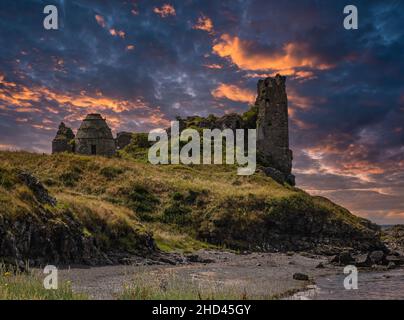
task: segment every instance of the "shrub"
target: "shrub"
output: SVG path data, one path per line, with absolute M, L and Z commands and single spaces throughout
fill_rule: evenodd
M 16 183 L 17 182 L 15 177 L 10 171 L 3 168 L 0 168 L 0 186 L 4 187 L 5 189 L 9 189 L 13 187 Z
M 81 176 L 82 171 L 81 169 L 77 167 L 73 167 L 72 169 L 68 171 L 63 173 L 59 176 L 59 180 L 67 187 L 73 187 L 77 183 Z
M 132 187 L 129 193 L 128 198 L 128 206 L 133 210 L 138 213 L 150 212 L 154 211 L 159 203 L 159 199 L 152 194 L 147 188 L 141 185 L 137 184 Z
M 120 168 L 116 167 L 105 167 L 100 170 L 100 174 L 109 179 L 113 179 L 115 178 L 124 172 L 124 170 Z
M 140 148 L 148 148 L 151 146 L 151 142 L 148 141 L 148 134 L 146 133 L 134 133 L 132 136 L 131 144 Z
M 191 221 L 191 210 L 188 208 L 176 202 L 175 202 L 165 209 L 163 213 L 163 219 L 162 217 L 163 222 L 176 224 L 180 226 L 190 225 Z
M 256 124 L 258 116 L 258 107 L 256 106 L 251 106 L 250 109 L 243 114 L 242 117 L 245 127 L 251 129 L 256 128 Z

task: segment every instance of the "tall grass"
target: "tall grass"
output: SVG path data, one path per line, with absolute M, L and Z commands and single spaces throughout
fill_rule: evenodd
M 325 199 L 312 197 L 303 191 L 287 185 L 280 185 L 262 173 L 258 173 L 251 176 L 237 176 L 235 167 L 230 165 L 165 165 L 155 166 L 138 159 L 131 150 L 123 150 L 119 156 L 114 158 L 84 156 L 72 154 L 41 155 L 23 152 L 0 152 L 0 194 L 0 202 L 7 210 L 3 213 L 0 207 L 0 215 L 23 211 L 27 207 L 32 211 L 31 205 L 19 190 L 18 182 L 13 178 L 15 170 L 24 170 L 29 171 L 39 178 L 66 209 L 72 211 L 94 236 L 105 234 L 104 230 L 91 230 L 95 222 L 101 222 L 108 231 L 120 226 L 120 230 L 132 230 L 141 236 L 145 231 L 152 230 L 159 247 L 165 251 L 172 249 L 191 248 L 203 248 L 207 242 L 214 245 L 233 247 L 238 249 L 250 246 L 253 239 L 243 239 L 244 235 L 255 235 L 260 227 L 263 235 L 267 234 L 265 221 L 271 215 L 279 221 L 285 217 L 316 212 L 324 221 L 331 220 L 346 224 L 359 232 L 368 228 L 364 221 Z M 128 247 L 138 246 L 139 243 L 128 238 Z M 17 210 L 9 210 L 13 206 Z
M 122 293 L 118 298 L 122 300 L 245 300 L 255 298 L 248 295 L 246 291 L 241 288 L 224 286 L 219 282 L 209 281 L 204 283 L 199 281 L 177 276 L 173 273 L 165 274 L 162 278 L 141 272 L 135 276 L 133 282 L 125 287 Z
M 27 272 L 18 272 L 9 271 L 4 266 L 0 266 L 0 300 L 82 300 L 88 298 L 82 294 L 77 294 L 72 291 L 70 282 L 66 282 L 60 283 L 59 288 L 55 290 L 51 289 L 45 289 L 43 285 L 43 280 L 39 275 L 29 271 Z

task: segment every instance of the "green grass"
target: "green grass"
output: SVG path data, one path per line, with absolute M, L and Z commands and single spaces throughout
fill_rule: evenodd
M 370 232 L 370 224 L 364 219 L 354 216 L 347 210 L 321 197 L 313 197 L 301 190 L 287 185 L 281 185 L 259 172 L 251 176 L 237 176 L 235 165 L 164 165 L 156 166 L 146 163 L 144 158 L 138 156 L 139 151 L 145 155 L 143 144 L 139 143 L 121 151 L 119 156 L 113 158 L 85 156 L 72 154 L 43 155 L 24 152 L 0 152 L 0 216 L 36 216 L 36 203 L 31 192 L 14 178 L 17 170 L 28 170 L 45 183 L 51 194 L 55 196 L 59 203 L 57 210 L 51 208 L 52 215 L 62 218 L 68 211 L 82 225 L 86 235 L 93 236 L 108 249 L 118 245 L 133 249 L 142 245 L 142 235 L 150 231 L 160 248 L 164 250 L 187 250 L 212 246 L 227 247 L 236 249 L 253 248 L 260 249 L 260 242 L 268 240 L 268 226 L 276 226 L 277 230 L 282 230 L 282 222 L 287 227 L 302 218 L 303 224 L 310 225 L 313 221 L 326 226 L 341 225 L 354 237 Z M 124 237 L 124 241 L 118 242 L 115 237 Z M 139 141 L 146 143 L 143 136 L 138 136 Z M 131 232 L 138 233 L 138 237 L 130 236 Z
M 221 284 L 212 282 L 203 283 L 182 278 L 170 272 L 163 277 L 152 277 L 146 274 L 140 273 L 135 278 L 131 284 L 126 286 L 117 299 L 124 300 L 240 300 L 257 299 L 258 297 L 249 296 L 245 290 L 235 287 L 223 287 Z M 260 297 L 262 299 L 271 299 L 271 297 Z
M 42 278 L 32 273 L 11 272 L 0 266 L 0 300 L 82 300 L 88 298 L 82 294 L 77 294 L 72 291 L 71 284 L 68 282 L 64 282 L 60 284 L 58 289 L 54 290 L 52 289 L 48 290 L 44 288 Z

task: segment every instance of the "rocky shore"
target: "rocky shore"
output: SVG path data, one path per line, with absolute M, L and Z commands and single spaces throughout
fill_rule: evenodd
M 340 272 L 340 268 L 328 263 L 328 258 L 310 254 L 282 253 L 246 253 L 238 254 L 226 251 L 210 251 L 202 250 L 190 255 L 170 255 L 148 260 L 140 259 L 127 265 L 121 265 L 97 267 L 77 266 L 63 269 L 59 272 L 61 280 L 71 281 L 74 292 L 87 294 L 91 299 L 118 299 L 123 289 L 134 284 L 140 276 L 144 282 L 158 282 L 160 288 L 171 279 L 180 279 L 182 284 L 214 291 L 231 292 L 233 296 L 240 298 L 255 299 L 278 299 L 289 296 L 298 291 L 304 290 L 309 285 L 313 283 L 317 277 Z M 324 264 L 325 268 L 319 268 L 319 264 Z

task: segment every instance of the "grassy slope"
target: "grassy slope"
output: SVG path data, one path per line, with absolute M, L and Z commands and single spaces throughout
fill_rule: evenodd
M 176 165 L 154 166 L 135 159 L 126 153 L 120 158 L 89 157 L 69 154 L 43 155 L 21 152 L 0 152 L 0 217 L 19 215 L 35 215 L 35 203 L 29 190 L 14 178 L 18 170 L 29 171 L 42 181 L 59 202 L 57 208 L 50 208 L 54 221 L 62 218 L 66 211 L 72 212 L 81 225 L 83 234 L 94 238 L 106 248 L 123 247 L 128 251 L 136 251 L 144 245 L 145 230 L 151 231 L 159 248 L 167 251 L 177 249 L 185 251 L 215 245 L 241 249 L 292 249 L 298 246 L 301 250 L 313 244 L 315 235 L 321 234 L 321 241 L 332 243 L 350 237 L 355 243 L 349 242 L 342 244 L 356 246 L 365 239 L 374 242 L 373 225 L 325 199 L 320 197 L 312 197 L 297 188 L 279 185 L 270 178 L 258 173 L 252 176 L 237 176 L 235 166 L 190 166 Z

